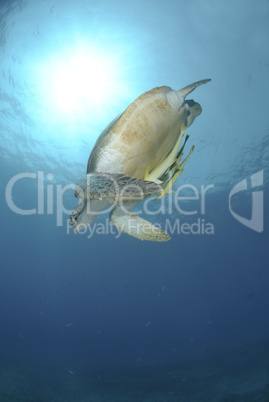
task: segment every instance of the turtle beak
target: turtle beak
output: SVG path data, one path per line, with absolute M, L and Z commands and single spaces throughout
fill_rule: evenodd
M 71 225 L 75 232 L 83 231 L 84 230 L 93 223 L 98 216 L 99 215 L 99 211 L 95 212 L 93 212 L 92 207 L 90 204 L 92 204 L 92 201 L 88 200 L 82 200 L 73 211 L 70 216 L 69 220 Z
M 193 83 L 177 91 L 177 92 L 179 95 L 181 97 L 185 99 L 187 95 L 188 95 L 195 89 L 199 86 L 207 83 L 211 81 L 211 79 L 205 79 Z

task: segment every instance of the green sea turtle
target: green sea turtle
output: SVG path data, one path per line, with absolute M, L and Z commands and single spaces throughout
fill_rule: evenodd
M 176 91 L 166 86 L 158 87 L 144 93 L 135 100 L 121 115 L 111 122 L 98 138 L 89 158 L 87 168 L 87 175 L 78 182 L 75 191 L 75 197 L 82 199 L 70 216 L 70 222 L 75 231 L 80 231 L 93 222 L 100 213 L 112 207 L 110 214 L 111 223 L 120 231 L 142 240 L 161 241 L 169 240 L 169 234 L 134 213 L 129 209 L 148 196 L 158 193 L 157 198 L 161 197 L 169 191 L 182 171 L 184 166 L 194 147 L 192 147 L 186 159 L 180 163 L 187 137 L 182 147 L 181 144 L 185 131 L 202 111 L 201 106 L 192 100 L 185 100 L 186 96 L 192 92 L 199 85 L 207 83 L 210 79 L 205 79 L 194 83 Z

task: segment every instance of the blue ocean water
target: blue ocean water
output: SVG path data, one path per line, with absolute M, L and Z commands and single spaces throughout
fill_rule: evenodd
M 269 362 L 268 177 L 269 148 L 267 106 L 269 54 L 268 1 L 236 0 L 232 2 L 192 1 L 110 1 L 17 0 L 0 3 L 0 158 L 2 222 L 0 285 L 0 401 L 189 401 L 269 401 Z M 142 93 L 157 86 L 168 85 L 176 90 L 203 78 L 212 78 L 211 82 L 196 89 L 189 97 L 202 104 L 203 112 L 188 130 L 187 153 L 194 144 L 195 148 L 174 188 L 175 193 L 147 204 L 149 220 L 167 230 L 172 239 L 165 243 L 143 242 L 118 232 L 109 222 L 108 214 L 102 215 L 86 233 L 74 233 L 68 222 L 70 213 L 77 204 L 74 194 L 74 183 L 85 174 L 88 157 L 101 131 Z

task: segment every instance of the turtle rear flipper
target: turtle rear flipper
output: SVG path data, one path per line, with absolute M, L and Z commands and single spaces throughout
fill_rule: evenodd
M 119 205 L 112 209 L 110 215 L 110 219 L 112 223 L 119 231 L 127 234 L 141 240 L 155 241 L 160 242 L 169 240 L 170 236 L 164 231 L 155 226 L 150 222 L 140 217 L 133 212 L 127 210 L 123 210 Z

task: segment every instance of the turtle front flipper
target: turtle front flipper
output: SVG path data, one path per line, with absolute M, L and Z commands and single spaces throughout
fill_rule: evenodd
M 136 238 L 140 240 L 157 241 L 158 242 L 170 240 L 170 236 L 164 231 L 155 226 L 150 222 L 140 217 L 133 212 L 121 207 L 118 205 L 113 208 L 110 214 L 110 219 L 112 223 L 119 231 L 127 234 Z
M 102 200 L 100 201 L 108 200 L 110 207 L 113 203 L 126 201 L 130 202 L 137 201 L 137 202 L 141 201 L 147 197 L 160 191 L 161 189 L 160 185 L 151 181 L 144 180 L 131 177 L 125 174 L 103 173 L 90 173 L 80 179 L 76 186 L 75 195 L 78 198 L 93 200 Z

